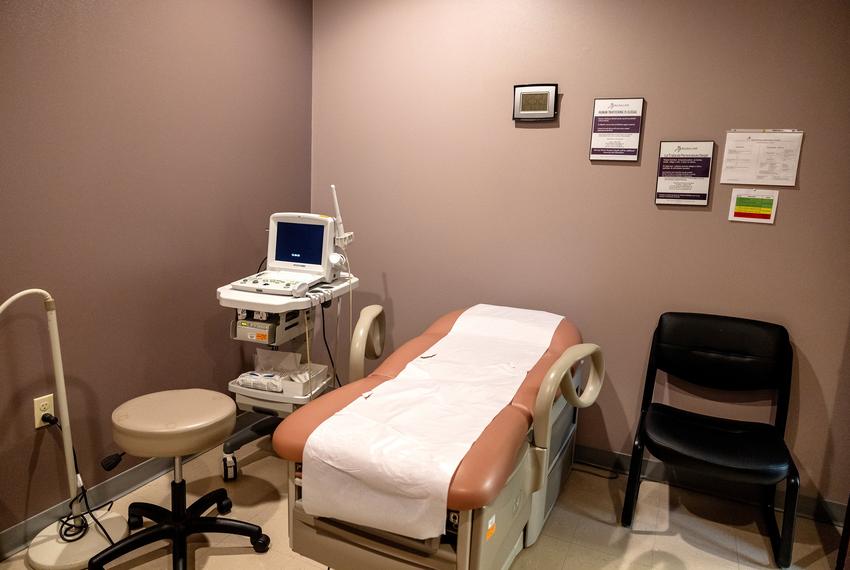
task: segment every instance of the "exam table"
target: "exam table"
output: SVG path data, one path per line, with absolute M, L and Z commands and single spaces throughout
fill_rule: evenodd
M 273 435 L 273 448 L 288 464 L 289 541 L 292 550 L 336 569 L 410 569 L 417 568 L 470 570 L 508 568 L 518 553 L 536 541 L 572 464 L 578 408 L 591 406 L 600 392 L 605 368 L 599 346 L 582 343 L 578 329 L 565 318 L 559 322 L 547 349 L 526 375 L 511 401 L 495 416 L 471 446 L 454 473 L 448 489 L 445 534 L 426 539 L 413 538 L 328 517 L 314 517 L 305 511 L 302 499 L 302 463 L 308 438 L 327 419 L 385 382 L 390 382 L 411 362 L 448 334 L 463 311 L 456 311 L 439 318 L 426 331 L 397 349 L 371 374 L 320 397 L 286 418 Z M 373 305 L 362 310 L 352 342 L 351 378 L 362 376 L 365 358 L 378 358 L 383 348 L 384 316 L 380 306 Z

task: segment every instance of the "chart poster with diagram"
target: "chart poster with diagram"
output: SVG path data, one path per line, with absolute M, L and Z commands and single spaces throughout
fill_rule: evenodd
M 629 99 L 594 99 L 594 106 L 590 148 L 590 160 L 609 161 L 638 161 L 644 104 L 644 98 L 631 98 Z
M 706 206 L 708 202 L 710 179 L 714 149 L 714 141 L 661 141 L 660 146 L 655 203 L 663 205 L 683 205 Z
M 795 130 L 734 130 L 727 133 L 720 182 L 724 184 L 749 184 L 773 186 L 795 186 L 804 132 Z
M 778 201 L 779 190 L 746 189 L 736 188 L 732 192 L 728 220 L 733 221 L 772 224 L 774 223 Z

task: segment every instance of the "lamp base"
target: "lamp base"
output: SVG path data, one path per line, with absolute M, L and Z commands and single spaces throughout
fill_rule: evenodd
M 43 530 L 31 541 L 26 558 L 28 565 L 36 570 L 80 570 L 86 568 L 91 557 L 111 545 L 90 515 L 85 515 L 89 527 L 85 535 L 79 540 L 72 542 L 67 542 L 60 538 L 59 533 L 60 526 L 58 522 L 52 524 Z M 122 539 L 128 535 L 127 521 L 120 514 L 109 511 L 101 511 L 94 514 L 115 542 Z

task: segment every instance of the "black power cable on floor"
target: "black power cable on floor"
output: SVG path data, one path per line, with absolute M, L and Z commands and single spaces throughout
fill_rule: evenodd
M 330 350 L 326 335 L 325 322 L 325 307 L 324 303 L 320 304 L 321 310 L 321 316 L 322 334 L 324 342 L 334 373 L 335 380 L 338 387 L 341 387 L 341 383 L 338 374 L 333 357 Z
M 93 511 L 106 507 L 108 512 L 112 508 L 114 501 L 110 501 L 93 509 L 90 505 L 87 494 L 87 489 L 81 484 L 79 494 L 68 503 L 71 513 L 59 519 L 59 537 L 66 542 L 74 542 L 83 538 L 87 532 L 89 527 L 86 515 L 90 516 L 111 545 L 116 544 Z M 41 420 L 50 426 L 56 426 L 61 432 L 62 428 L 57 417 L 50 414 L 44 414 Z M 79 516 L 79 523 L 74 521 L 73 508 L 77 501 L 86 506 Z M 81 481 L 76 452 L 72 446 L 74 466 L 77 478 Z

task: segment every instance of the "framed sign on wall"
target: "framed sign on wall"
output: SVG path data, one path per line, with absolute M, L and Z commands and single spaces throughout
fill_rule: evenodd
M 607 98 L 596 98 L 594 103 L 591 142 L 589 160 L 619 161 L 637 161 L 639 157 L 640 141 L 644 103 L 644 98 L 613 99 Z
M 655 203 L 670 205 L 691 205 L 704 206 L 708 205 L 710 178 L 714 148 L 714 141 L 661 141 L 660 144 Z

